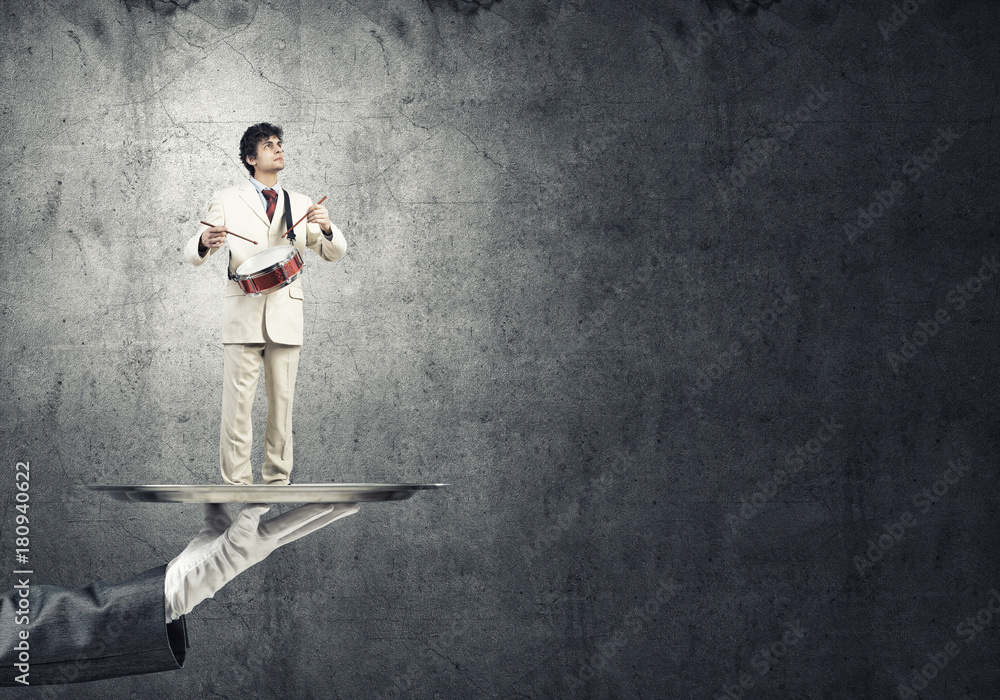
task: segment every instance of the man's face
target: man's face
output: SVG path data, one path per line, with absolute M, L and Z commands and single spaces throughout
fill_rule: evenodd
M 263 140 L 258 144 L 256 156 L 251 157 L 247 157 L 247 162 L 255 168 L 255 173 L 276 173 L 280 171 L 284 168 L 283 146 L 281 140 L 276 136 L 272 136 L 267 139 Z

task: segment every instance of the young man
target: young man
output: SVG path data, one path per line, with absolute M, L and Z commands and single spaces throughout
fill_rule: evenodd
M 223 480 L 232 484 L 253 484 L 250 460 L 252 439 L 251 410 L 260 369 L 263 362 L 267 397 L 267 417 L 262 475 L 265 484 L 289 484 L 292 465 L 292 403 L 300 348 L 303 338 L 303 294 L 300 275 L 291 285 L 265 295 L 253 297 L 245 295 L 230 273 L 226 284 L 223 316 L 224 380 L 220 442 L 220 463 Z M 213 195 L 205 221 L 211 223 L 188 241 L 184 251 L 185 259 L 199 267 L 228 240 L 230 256 L 227 269 L 233 274 L 239 265 L 270 247 L 293 244 L 303 257 L 307 246 L 327 261 L 337 261 L 346 253 L 346 242 L 340 230 L 331 224 L 327 210 L 300 193 L 288 192 L 294 222 L 306 214 L 308 223 L 296 225 L 294 242 L 282 236 L 286 228 L 285 193 L 277 183 L 278 173 L 285 168 L 281 128 L 263 122 L 248 128 L 240 141 L 240 158 L 252 177 L 242 186 L 220 190 Z M 236 236 L 229 237 L 229 232 L 257 241 L 257 246 Z

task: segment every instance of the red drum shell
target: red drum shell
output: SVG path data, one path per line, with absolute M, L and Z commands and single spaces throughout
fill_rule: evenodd
M 291 284 L 302 270 L 304 263 L 298 250 L 292 246 L 279 246 L 288 249 L 277 255 L 281 258 L 276 262 L 270 263 L 276 257 L 276 248 L 266 250 L 243 263 L 237 268 L 234 279 L 247 296 L 259 296 L 271 293 Z M 263 257 L 269 263 L 265 265 L 259 258 Z

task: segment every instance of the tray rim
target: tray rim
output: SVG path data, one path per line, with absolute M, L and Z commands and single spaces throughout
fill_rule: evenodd
M 450 484 L 408 483 L 309 483 L 288 485 L 262 484 L 243 485 L 223 484 L 144 484 L 138 485 L 104 484 L 79 485 L 80 487 L 99 493 L 108 494 L 111 498 L 125 502 L 198 504 L 215 503 L 245 504 L 252 503 L 320 503 L 373 502 L 406 500 L 420 491 L 444 488 Z M 341 500 L 332 498 L 342 494 Z
M 355 483 L 339 482 L 337 483 L 310 483 L 283 485 L 269 484 L 253 484 L 247 485 L 225 484 L 85 484 L 80 486 L 87 489 L 104 491 L 111 490 L 154 490 L 204 488 L 270 488 L 293 489 L 335 489 L 340 488 L 357 490 L 358 488 L 371 487 L 371 490 L 404 489 L 432 489 L 450 486 L 450 483 L 389 483 L 361 482 Z

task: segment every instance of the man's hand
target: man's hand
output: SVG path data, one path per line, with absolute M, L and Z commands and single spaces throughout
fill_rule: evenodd
M 312 204 L 307 210 L 307 219 L 309 223 L 318 224 L 325 234 L 329 234 L 332 230 L 331 223 L 329 217 L 328 210 L 320 204 Z
M 206 229 L 202 234 L 200 241 L 201 247 L 206 248 L 217 248 L 221 247 L 225 240 L 226 236 L 229 232 L 225 226 L 214 226 Z
M 336 520 L 358 512 L 359 506 L 354 503 L 341 504 L 310 504 L 301 506 L 261 524 L 260 517 L 270 509 L 269 505 L 253 504 L 244 508 L 233 523 L 223 504 L 205 504 L 204 527 L 182 553 L 168 564 L 164 584 L 166 622 L 170 622 L 187 613 L 205 599 L 209 598 L 241 572 L 264 559 L 276 549 L 324 527 Z

